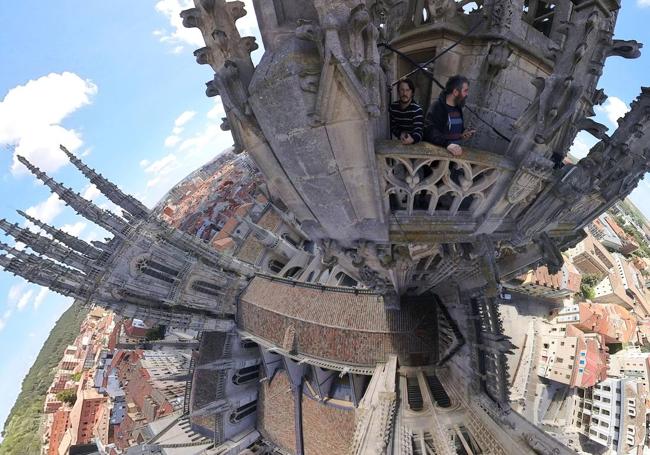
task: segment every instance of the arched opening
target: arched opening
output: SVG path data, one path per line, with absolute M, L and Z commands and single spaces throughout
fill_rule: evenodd
M 428 384 L 434 399 L 440 407 L 447 408 L 451 406 L 451 401 L 448 395 L 443 386 L 437 377 L 438 376 L 428 376 L 427 379 Z
M 335 275 L 335 279 L 338 286 L 355 287 L 358 283 L 358 282 L 344 272 L 340 272 Z
M 256 411 L 257 399 L 240 407 L 231 413 L 229 420 L 231 424 L 236 424 L 249 415 Z
M 274 273 L 278 273 L 284 268 L 286 264 L 274 259 L 273 259 L 268 262 L 268 270 Z
M 543 0 L 524 0 L 523 16 L 523 20 L 546 36 L 550 36 L 553 24 L 555 9 L 555 3 Z
M 211 283 L 204 281 L 198 280 L 193 283 L 191 287 L 192 289 L 205 294 L 213 296 L 218 296 L 223 293 L 221 287 Z
M 424 211 L 429 209 L 429 205 L 431 201 L 432 196 L 431 192 L 426 190 L 422 190 L 415 194 L 413 202 L 413 210 L 420 210 Z
M 406 377 L 407 385 L 407 393 L 408 403 L 411 410 L 416 411 L 421 411 L 423 408 L 423 400 L 419 384 L 417 377 Z
M 293 278 L 297 279 L 300 275 L 303 269 L 300 267 L 292 267 L 285 272 L 284 277 L 287 278 Z
M 232 378 L 232 382 L 236 385 L 240 385 L 251 382 L 251 381 L 256 380 L 259 376 L 259 367 L 257 364 L 252 366 L 246 367 L 239 370 L 234 374 Z
M 136 268 L 139 272 L 168 283 L 173 283 L 178 275 L 178 272 L 170 268 L 156 262 L 145 258 L 140 258 L 136 264 Z
M 257 347 L 259 345 L 258 344 L 251 340 L 242 340 L 240 344 L 240 346 L 244 349 L 252 349 Z
M 297 248 L 298 248 L 298 246 L 299 242 L 293 238 L 287 233 L 283 233 L 281 236 L 281 238 L 285 240 L 288 243 Z

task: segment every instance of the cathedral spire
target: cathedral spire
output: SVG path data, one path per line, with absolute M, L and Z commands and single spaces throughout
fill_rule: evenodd
M 0 249 L 5 251 L 13 256 L 4 255 L 0 255 L 0 265 L 6 270 L 25 279 L 30 282 L 47 287 L 54 291 L 66 296 L 81 297 L 86 297 L 83 286 L 86 281 L 86 276 L 79 271 L 62 266 L 53 261 L 32 254 L 26 253 L 8 245 L 0 242 Z
M 21 210 L 17 210 L 17 213 L 50 235 L 55 239 L 76 251 L 90 258 L 95 259 L 99 258 L 102 252 L 90 244 L 67 233 L 51 226 L 29 215 Z
M 147 218 L 150 214 L 149 209 L 131 195 L 126 194 L 120 190 L 118 186 L 114 184 L 93 169 L 89 167 L 62 145 L 60 145 L 60 149 L 67 155 L 71 163 L 81 171 L 99 190 L 103 194 L 111 201 L 123 209 L 136 218 L 143 219 Z
M 123 233 L 128 225 L 126 221 L 106 210 L 100 208 L 91 202 L 85 199 L 79 194 L 61 184 L 50 177 L 23 157 L 18 154 L 17 159 L 23 164 L 40 180 L 62 199 L 68 205 L 74 209 L 78 214 L 117 235 L 123 237 Z
M 33 251 L 80 270 L 84 270 L 93 262 L 93 259 L 86 257 L 70 248 L 49 238 L 13 224 L 4 219 L 0 219 L 0 228 L 9 235 L 13 237 L 17 242 L 21 242 L 25 244 Z

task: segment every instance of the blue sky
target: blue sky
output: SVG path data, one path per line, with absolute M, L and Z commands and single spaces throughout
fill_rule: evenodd
M 190 2 L 185 0 L 88 2 L 23 0 L 0 5 L 0 17 L 6 18 L 0 29 L 0 164 L 0 216 L 13 221 L 22 221 L 14 211 L 19 208 L 85 239 L 102 239 L 104 232 L 74 214 L 14 162 L 13 147 L 59 180 L 106 208 L 112 207 L 67 161 L 57 149 L 60 142 L 79 155 L 90 165 L 151 206 L 177 181 L 232 143 L 230 135 L 218 129 L 224 112 L 219 99 L 205 98 L 204 85 L 212 76 L 210 67 L 197 65 L 191 51 L 203 46 L 198 30 L 182 29 L 177 13 Z M 19 391 L 20 384 L 57 318 L 72 302 L 6 273 L 0 273 L 0 414 L 3 423 Z M 650 56 L 644 55 L 638 60 L 609 59 L 600 85 L 611 96 L 596 118 L 610 127 L 647 81 Z M 650 43 L 650 0 L 627 0 L 617 26 L 617 37 Z M 650 216 L 650 184 L 642 182 L 632 199 Z M 253 34 L 254 16 L 250 1 L 246 1 L 249 15 L 237 22 L 243 36 Z M 573 152 L 584 155 L 594 140 L 581 134 Z
M 199 30 L 182 29 L 178 13 L 190 4 L 181 0 L 92 2 L 64 1 L 39 2 L 28 0 L 17 2 L 2 2 L 0 17 L 5 18 L 0 29 L 0 147 L 0 216 L 14 222 L 22 222 L 15 210 L 20 209 L 87 239 L 100 239 L 106 234 L 95 226 L 78 217 L 14 162 L 13 147 L 56 178 L 109 209 L 113 206 L 95 190 L 57 149 L 60 142 L 81 156 L 88 163 L 151 207 L 177 181 L 233 143 L 230 134 L 219 129 L 223 112 L 220 99 L 205 97 L 205 82 L 212 78 L 211 68 L 196 63 L 191 51 L 203 46 Z M 0 395 L 0 425 L 4 421 L 19 391 L 20 384 L 55 322 L 72 301 L 1 271 L 0 276 Z M 250 6 L 248 16 L 237 22 L 244 35 L 252 34 L 254 14 Z

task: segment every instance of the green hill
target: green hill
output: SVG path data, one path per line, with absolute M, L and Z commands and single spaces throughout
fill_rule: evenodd
M 66 346 L 73 342 L 78 334 L 81 323 L 87 315 L 88 311 L 75 302 L 59 319 L 50 333 L 34 363 L 22 383 L 21 391 L 8 417 L 2 433 L 5 438 L 0 446 L 0 455 L 23 455 L 40 454 L 41 440 L 40 428 L 43 417 L 43 407 L 46 393 L 53 379 L 56 367 L 62 356 Z

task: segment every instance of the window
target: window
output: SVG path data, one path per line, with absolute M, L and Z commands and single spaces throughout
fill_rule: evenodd
M 191 288 L 201 293 L 213 296 L 219 296 L 223 294 L 221 291 L 221 287 L 205 281 L 197 280 L 192 284 Z
M 270 260 L 268 264 L 268 268 L 271 272 L 275 273 L 279 273 L 284 267 L 286 264 L 281 263 L 280 261 L 274 260 Z
M 283 233 L 280 237 L 293 246 L 296 247 L 298 246 L 298 241 L 292 238 L 289 234 L 285 233 Z
M 303 269 L 300 267 L 293 267 L 291 268 L 285 272 L 284 277 L 287 278 L 298 278 L 302 272 Z

